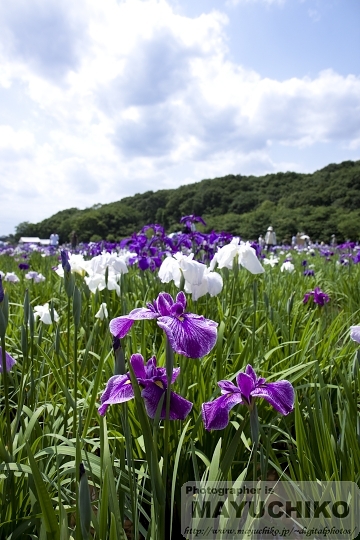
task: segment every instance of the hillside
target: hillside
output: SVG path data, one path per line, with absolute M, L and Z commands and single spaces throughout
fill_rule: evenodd
M 26 222 L 19 224 L 16 230 L 16 238 L 23 236 L 39 236 L 46 239 L 55 230 L 60 236 L 60 242 L 67 242 L 71 230 L 76 230 L 80 241 L 107 239 L 113 241 L 126 237 L 146 224 L 155 222 L 164 225 L 168 232 L 179 229 L 179 220 L 183 215 L 194 214 L 202 216 L 207 223 L 206 230 L 222 230 L 248 238 L 256 238 L 265 232 L 270 223 L 274 226 L 279 240 L 288 240 L 299 231 L 304 231 L 314 240 L 329 241 L 331 234 L 335 233 L 339 241 L 347 239 L 360 240 L 360 161 L 346 161 L 340 164 L 331 164 L 312 174 L 302 174 L 291 172 L 273 174 L 257 177 L 253 176 L 231 175 L 213 179 L 206 179 L 196 183 L 169 190 L 151 191 L 125 198 L 119 201 L 82 210 L 74 208 L 62 211 L 36 224 Z

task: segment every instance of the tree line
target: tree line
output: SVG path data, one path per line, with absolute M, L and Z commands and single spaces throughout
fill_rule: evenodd
M 37 236 L 47 239 L 53 231 L 59 234 L 61 243 L 68 242 L 71 231 L 75 230 L 80 241 L 96 241 L 100 240 L 117 241 L 132 234 L 146 224 L 155 223 L 163 225 L 168 232 L 180 230 L 179 219 L 185 215 L 194 214 L 203 217 L 207 224 L 203 232 L 224 231 L 249 239 L 256 239 L 260 234 L 264 234 L 270 224 L 274 227 L 279 241 L 288 241 L 298 232 L 305 232 L 313 240 L 328 242 L 334 233 L 339 241 L 360 239 L 360 161 L 346 161 L 339 164 L 331 164 L 311 174 L 289 172 L 254 176 L 232 175 L 202 181 L 174 189 L 151 191 L 124 198 L 119 201 L 104 205 L 98 204 L 84 210 L 73 208 L 61 211 L 38 223 L 22 222 L 16 228 L 15 240 L 25 236 Z

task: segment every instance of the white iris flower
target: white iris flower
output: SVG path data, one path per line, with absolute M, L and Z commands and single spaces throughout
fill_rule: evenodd
M 194 254 L 192 253 L 187 256 L 181 253 L 177 253 L 172 257 L 165 258 L 159 269 L 159 277 L 162 283 L 168 283 L 173 280 L 177 287 L 180 287 L 181 277 L 183 274 L 185 282 L 185 291 L 192 294 L 192 299 L 195 301 L 208 293 L 212 296 L 219 294 L 223 287 L 223 281 L 221 275 L 216 272 L 212 272 L 207 266 L 197 261 L 193 260 Z
M 239 242 L 239 238 L 234 237 L 228 245 L 221 247 L 215 255 L 210 264 L 210 269 L 214 270 L 216 262 L 220 269 L 225 267 L 232 270 L 234 258 L 238 255 L 238 263 L 253 274 L 259 274 L 265 271 L 263 267 L 260 263 L 256 255 L 255 249 L 251 247 L 249 242 Z
M 49 303 L 46 303 L 42 306 L 35 306 L 34 309 L 34 317 L 36 321 L 39 316 L 41 322 L 42 321 L 45 324 L 49 325 L 52 323 L 49 305 Z M 58 322 L 59 318 L 59 316 L 55 309 L 53 310 L 54 320 L 56 322 Z

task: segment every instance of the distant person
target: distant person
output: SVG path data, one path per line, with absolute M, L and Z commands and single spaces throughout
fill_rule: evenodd
M 336 247 L 337 243 L 335 234 L 332 234 L 331 237 L 330 244 L 332 247 Z
M 310 240 L 310 237 L 306 234 L 303 232 L 300 233 L 300 238 L 299 245 L 304 246 L 302 247 L 307 248 Z M 300 242 L 301 240 L 301 244 Z
M 296 247 L 295 246 L 297 242 L 297 238 L 296 235 L 293 235 L 292 238 L 291 243 L 292 247 Z
M 59 243 L 59 235 L 56 233 L 52 233 L 50 236 L 50 245 L 54 247 L 57 247 Z
M 73 230 L 70 234 L 70 239 L 71 247 L 74 251 L 76 249 L 78 241 L 78 238 L 75 230 Z
M 303 234 L 304 233 L 298 232 L 296 236 L 296 242 L 297 246 L 302 247 L 304 247 L 304 239 L 302 238 Z
M 269 226 L 265 235 L 265 241 L 266 249 L 268 250 L 272 247 L 274 247 L 277 243 L 276 239 L 276 235 L 274 231 L 272 226 Z
M 265 246 L 265 240 L 261 234 L 258 239 L 258 244 L 261 248 L 262 250 Z

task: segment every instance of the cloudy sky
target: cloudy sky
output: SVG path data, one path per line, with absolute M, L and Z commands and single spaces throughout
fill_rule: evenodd
M 37 222 L 60 210 L 71 207 L 83 208 L 151 190 L 165 189 L 227 174 L 260 174 L 282 171 L 312 172 L 330 163 L 360 159 L 360 2 L 356 0 L 100 0 L 13 0 L 0 3 L 0 235 L 14 232 L 15 226 L 24 221 Z

